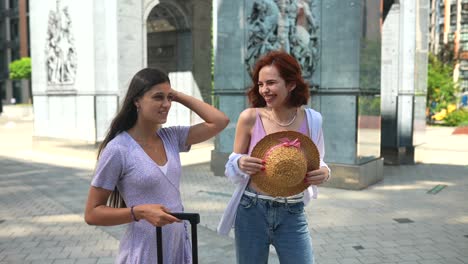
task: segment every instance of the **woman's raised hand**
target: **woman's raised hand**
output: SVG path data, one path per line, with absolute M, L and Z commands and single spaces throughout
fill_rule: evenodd
M 198 116 L 202 118 L 205 122 L 193 125 L 190 128 L 188 136 L 187 135 L 186 145 L 190 145 L 199 143 L 207 140 L 213 137 L 223 130 L 227 126 L 229 122 L 229 118 L 222 112 L 215 107 L 200 100 L 192 96 L 185 94 L 181 92 L 176 92 L 174 101 L 183 105 L 195 112 Z

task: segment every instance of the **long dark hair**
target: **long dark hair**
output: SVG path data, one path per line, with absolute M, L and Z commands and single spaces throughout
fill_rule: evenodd
M 106 136 L 99 147 L 97 157 L 99 158 L 102 151 L 110 141 L 120 133 L 126 131 L 134 126 L 137 120 L 137 109 L 134 102 L 154 86 L 163 83 L 171 83 L 166 73 L 158 69 L 150 68 L 145 68 L 135 74 L 131 81 L 121 108 L 113 120 Z M 120 208 L 127 207 L 117 188 L 117 186 L 110 196 L 107 203 L 110 207 Z
M 294 57 L 283 51 L 272 51 L 259 58 L 254 67 L 252 74 L 252 85 L 247 93 L 251 107 L 263 107 L 267 105 L 264 99 L 260 94 L 258 85 L 259 73 L 263 67 L 272 65 L 276 67 L 281 77 L 285 80 L 286 84 L 290 84 L 292 83 L 296 85 L 295 89 L 292 90 L 289 98 L 288 105 L 294 107 L 298 107 L 306 104 L 310 96 L 307 83 L 303 79 L 300 65 Z

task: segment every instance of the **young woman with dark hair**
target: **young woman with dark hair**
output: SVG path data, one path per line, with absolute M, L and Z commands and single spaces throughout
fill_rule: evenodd
M 304 203 L 308 203 L 311 198 L 316 198 L 318 185 L 328 180 L 330 176 L 330 171 L 323 160 L 324 154 L 324 144 L 321 124 L 322 120 L 320 113 L 302 106 L 307 104 L 309 97 L 308 87 L 301 75 L 301 69 L 297 61 L 290 55 L 281 51 L 273 51 L 260 58 L 255 65 L 252 77 L 253 84 L 247 94 L 252 107 L 245 110 L 240 114 L 237 125 L 233 150 L 226 165 L 225 175 L 238 186 L 230 201 L 218 227 L 218 233 L 227 235 L 233 226 L 235 231 L 237 262 L 241 264 L 256 263 L 267 263 L 270 245 L 274 246 L 281 263 L 310 264 L 314 262 L 312 243 L 304 210 Z M 274 197 L 262 191 L 249 178 L 266 167 L 262 159 L 250 156 L 255 145 L 265 136 L 279 131 L 297 131 L 310 137 L 317 147 L 320 155 L 320 168 L 306 173 L 304 181 L 309 187 L 302 193 L 293 197 Z M 295 203 L 287 203 L 293 199 Z
M 179 188 L 181 173 L 180 152 L 188 151 L 191 145 L 202 142 L 214 136 L 227 126 L 229 121 L 227 116 L 214 107 L 195 98 L 172 89 L 168 76 L 160 70 L 147 68 L 136 73 L 131 82 L 122 106 L 110 126 L 109 132 L 99 148 L 97 164 L 89 192 L 85 212 L 85 221 L 91 225 L 107 226 L 129 224 L 126 232 L 121 240 L 119 252 L 116 263 L 155 263 L 157 259 L 156 251 L 155 226 L 163 226 L 164 263 L 191 263 L 191 247 L 186 224 L 168 213 L 173 212 L 183 212 L 183 207 Z M 160 127 L 166 122 L 173 101 L 182 104 L 200 116 L 204 122 L 191 126 Z

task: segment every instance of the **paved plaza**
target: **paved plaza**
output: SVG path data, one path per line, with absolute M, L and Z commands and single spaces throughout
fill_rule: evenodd
M 428 127 L 425 134 L 418 139 L 422 142 L 416 149 L 416 158 L 418 164 L 410 166 L 384 166 L 384 181 L 363 190 L 353 191 L 330 188 L 320 188 L 319 199 L 310 203 L 307 210 L 317 263 L 322 264 L 332 263 L 337 264 L 396 263 L 401 264 L 468 263 L 468 135 L 450 135 L 454 128 Z M 83 219 L 83 210 L 95 162 L 96 147 L 87 143 L 32 138 L 33 122 L 31 117 L 1 115 L 0 123 L 0 263 L 112 263 L 116 253 L 123 227 L 102 227 L 88 226 Z M 212 175 L 209 162 L 213 143 L 194 145 L 190 153 L 182 153 L 183 171 L 182 193 L 186 211 L 201 213 L 201 222 L 199 229 L 199 263 L 235 263 L 235 257 L 232 232 L 230 237 L 220 237 L 214 231 L 234 187 L 226 178 Z M 269 263 L 278 263 L 273 249 Z

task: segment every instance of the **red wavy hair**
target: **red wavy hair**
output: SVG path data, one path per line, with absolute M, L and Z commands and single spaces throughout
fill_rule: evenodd
M 253 83 L 247 93 L 251 107 L 263 107 L 267 105 L 264 99 L 260 94 L 258 85 L 259 73 L 262 68 L 266 66 L 275 66 L 281 76 L 287 85 L 293 83 L 297 86 L 291 92 L 289 98 L 288 105 L 292 107 L 298 107 L 302 105 L 306 105 L 310 97 L 309 88 L 302 76 L 302 72 L 299 64 L 295 58 L 289 54 L 283 51 L 271 51 L 257 60 L 252 73 L 252 79 Z

